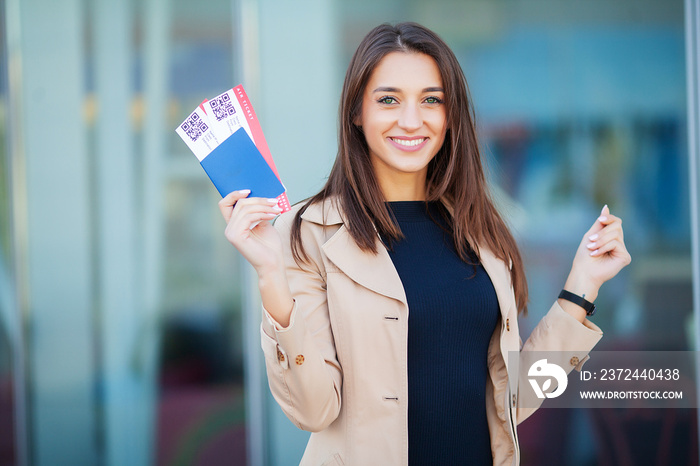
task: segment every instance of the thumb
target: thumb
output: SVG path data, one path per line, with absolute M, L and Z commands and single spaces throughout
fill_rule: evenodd
M 609 208 L 607 204 L 603 206 L 601 212 L 600 217 L 596 219 L 590 229 L 586 232 L 585 237 L 587 238 L 603 229 L 605 225 L 598 219 L 605 216 L 609 214 Z

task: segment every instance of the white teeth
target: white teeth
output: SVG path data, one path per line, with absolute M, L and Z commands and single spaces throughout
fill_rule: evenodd
M 416 146 L 420 144 L 425 141 L 426 138 L 415 139 L 413 140 L 408 140 L 398 139 L 392 138 L 392 141 L 401 145 L 409 147 Z

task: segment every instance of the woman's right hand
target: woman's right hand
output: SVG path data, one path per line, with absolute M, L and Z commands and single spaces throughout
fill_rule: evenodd
M 283 269 L 282 244 L 278 233 L 269 221 L 275 218 L 282 210 L 277 204 L 277 199 L 255 198 L 247 198 L 251 190 L 239 190 L 231 193 L 222 199 L 218 204 L 223 217 L 227 223 L 225 234 L 227 239 L 244 257 L 255 269 L 259 275 Z
M 219 202 L 219 207 L 227 225 L 225 232 L 226 237 L 255 269 L 258 276 L 258 282 L 263 306 L 281 328 L 288 327 L 293 306 L 293 300 L 286 277 L 283 254 L 282 241 L 279 234 L 269 221 L 278 215 L 282 209 L 278 207 L 276 199 L 248 198 L 251 190 L 239 190 L 229 194 Z

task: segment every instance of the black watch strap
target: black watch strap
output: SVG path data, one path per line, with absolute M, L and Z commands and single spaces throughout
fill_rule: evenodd
M 566 290 L 562 290 L 558 297 L 559 298 L 569 301 L 583 308 L 586 312 L 587 316 L 593 316 L 596 311 L 596 307 L 593 303 L 588 301 L 582 297 L 572 293 Z

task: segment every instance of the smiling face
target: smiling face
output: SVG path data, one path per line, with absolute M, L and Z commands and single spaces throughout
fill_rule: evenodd
M 446 131 L 446 116 L 443 85 L 439 69 L 434 59 L 427 55 L 419 53 L 392 52 L 382 59 L 372 73 L 363 95 L 361 116 L 356 123 L 363 128 L 375 174 L 386 200 L 425 200 L 425 187 L 428 164 L 443 145 Z

